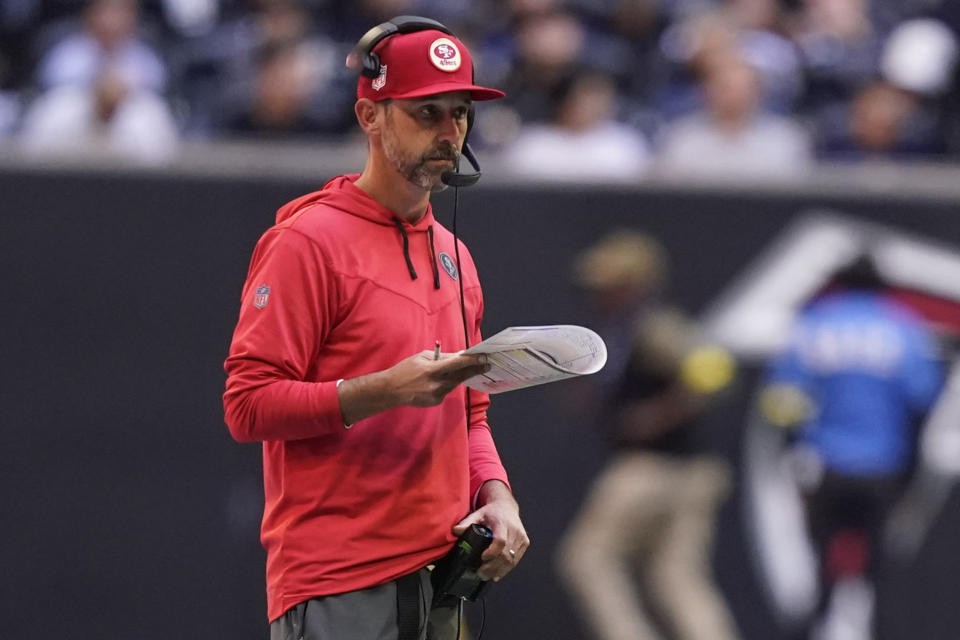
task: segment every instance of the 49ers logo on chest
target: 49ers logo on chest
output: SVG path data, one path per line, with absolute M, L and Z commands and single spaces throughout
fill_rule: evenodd
M 455 43 L 447 38 L 439 38 L 430 45 L 429 53 L 431 61 L 437 69 L 447 72 L 453 72 L 459 70 L 461 63 L 461 55 Z

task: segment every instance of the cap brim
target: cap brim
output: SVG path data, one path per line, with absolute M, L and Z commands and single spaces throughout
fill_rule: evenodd
M 465 84 L 458 82 L 449 82 L 445 83 L 436 83 L 431 85 L 420 87 L 414 90 L 398 94 L 391 94 L 389 97 L 397 99 L 403 99 L 416 98 L 451 92 L 462 91 L 470 92 L 471 96 L 474 101 L 482 101 L 498 99 L 505 97 L 505 93 L 499 90 L 472 84 Z

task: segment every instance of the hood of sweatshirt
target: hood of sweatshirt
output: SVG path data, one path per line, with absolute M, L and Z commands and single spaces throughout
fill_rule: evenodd
M 275 220 L 278 224 L 316 204 L 321 204 L 340 210 L 347 214 L 362 218 L 376 224 L 395 227 L 403 242 L 403 256 L 411 279 L 417 279 L 418 276 L 409 253 L 409 233 L 426 233 L 433 259 L 433 277 L 435 289 L 440 287 L 439 270 L 434 243 L 434 232 L 433 227 L 435 220 L 429 202 L 425 215 L 415 224 L 408 223 L 354 184 L 361 174 L 349 174 L 336 177 L 328 182 L 318 191 L 312 192 L 295 199 L 278 209 Z
M 415 224 L 406 223 L 395 213 L 375 200 L 368 194 L 354 184 L 361 174 L 349 174 L 336 177 L 328 182 L 319 190 L 302 196 L 284 205 L 277 212 L 275 222 L 279 223 L 314 204 L 321 203 L 341 210 L 348 214 L 363 218 L 378 224 L 396 226 L 395 220 L 400 219 L 409 230 L 424 231 L 435 222 L 429 202 L 426 214 Z

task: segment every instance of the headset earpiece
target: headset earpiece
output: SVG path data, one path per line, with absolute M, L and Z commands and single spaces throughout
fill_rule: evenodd
M 411 16 L 405 15 L 395 17 L 368 30 L 349 54 L 347 60 L 347 67 L 365 77 L 376 78 L 380 72 L 380 63 L 379 56 L 373 51 L 379 42 L 388 37 L 397 33 L 409 33 L 426 30 L 437 30 L 450 35 L 455 35 L 446 26 L 434 20 L 418 16 Z

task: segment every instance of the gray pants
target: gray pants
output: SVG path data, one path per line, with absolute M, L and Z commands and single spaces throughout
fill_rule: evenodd
M 398 640 L 397 591 L 397 582 L 390 582 L 383 585 L 346 593 L 310 599 L 293 607 L 270 624 L 270 640 Z M 457 640 L 460 621 L 460 606 L 430 609 L 433 592 L 429 570 L 423 569 L 418 572 L 420 583 L 420 640 Z
M 681 640 L 736 640 L 740 636 L 722 595 L 712 577 L 711 550 L 716 514 L 730 487 L 729 471 L 723 460 L 707 457 L 678 459 L 649 453 L 635 452 L 619 454 L 604 470 L 558 548 L 559 569 L 598 640 L 662 639 L 646 605 L 655 605 L 675 637 Z M 633 579 L 638 572 L 648 590 L 641 589 Z M 640 594 L 648 592 L 652 600 L 644 601 Z

